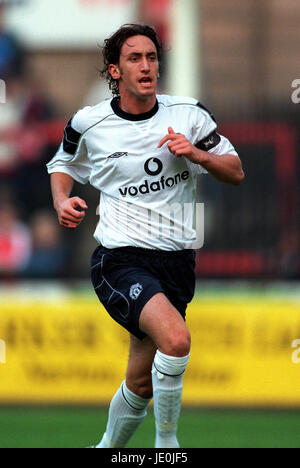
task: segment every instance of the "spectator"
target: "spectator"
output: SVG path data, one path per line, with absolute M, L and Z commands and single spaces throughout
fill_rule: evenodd
M 54 116 L 54 109 L 39 79 L 29 71 L 24 51 L 13 34 L 9 32 L 5 26 L 5 10 L 7 3 L 0 0 L 0 78 L 6 81 L 6 97 L 5 112 L 0 112 L 0 188 L 3 183 L 8 184 L 12 187 L 18 199 L 24 203 L 29 211 L 39 209 L 48 203 L 49 199 L 48 180 L 44 165 L 48 157 L 49 150 L 47 140 L 39 126 L 42 121 L 50 119 Z M 40 180 L 40 185 L 37 190 L 36 180 Z
M 0 272 L 1 276 L 17 276 L 21 273 L 29 259 L 31 254 L 31 237 L 29 229 L 24 223 L 19 220 L 15 206 L 10 201 L 1 202 L 0 217 Z
M 34 217 L 31 224 L 32 228 L 33 243 L 33 247 L 31 256 L 24 271 L 24 275 L 28 277 L 38 279 L 51 278 L 55 279 L 63 276 L 65 272 L 66 259 L 67 255 L 67 249 L 61 237 L 61 232 L 56 220 L 55 216 L 47 211 L 39 211 Z
M 15 36 L 10 32 L 6 30 L 5 23 L 5 4 L 2 2 L 0 2 L 0 77 L 5 78 L 7 74 L 21 75 L 24 69 L 24 51 L 22 47 Z
M 0 112 L 0 185 L 4 181 L 10 184 L 19 200 L 25 204 L 29 210 L 36 210 L 47 204 L 49 199 L 48 177 L 44 167 L 45 163 L 48 158 L 48 145 L 46 137 L 39 129 L 40 122 L 53 116 L 51 108 L 42 90 L 34 84 L 34 81 L 26 76 L 18 77 L 12 76 L 7 83 L 7 101 L 5 105 L 5 112 Z M 37 189 L 36 180 L 40 180 L 40 185 Z

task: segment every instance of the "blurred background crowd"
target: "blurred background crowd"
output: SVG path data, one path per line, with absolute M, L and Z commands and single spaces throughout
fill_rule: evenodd
M 197 58 L 199 89 L 194 97 L 198 98 L 214 113 L 219 124 L 219 131 L 229 137 L 240 154 L 246 174 L 246 181 L 238 188 L 221 185 L 208 176 L 199 179 L 199 201 L 205 202 L 205 246 L 197 254 L 197 273 L 199 277 L 220 278 L 296 279 L 300 277 L 299 183 L 299 105 L 292 102 L 292 81 L 299 78 L 300 6 L 298 0 L 245 0 L 239 3 L 232 0 L 194 0 L 197 5 L 199 32 L 192 39 L 199 54 Z M 53 156 L 59 146 L 64 126 L 74 112 L 86 105 L 96 104 L 110 95 L 97 70 L 101 65 L 101 52 L 96 41 L 91 45 L 47 43 L 44 39 L 39 45 L 23 36 L 19 18 L 13 20 L 17 10 L 31 1 L 0 0 L 0 78 L 6 84 L 6 103 L 0 103 L 0 276 L 5 279 L 86 278 L 89 274 L 89 256 L 96 245 L 92 235 L 98 220 L 96 215 L 98 195 L 91 187 L 75 185 L 74 194 L 84 197 L 89 206 L 89 212 L 83 224 L 74 232 L 59 227 L 52 205 L 49 179 L 45 165 Z M 176 78 L 168 73 L 173 38 L 170 23 L 172 0 L 135 0 L 134 14 L 127 18 L 131 22 L 142 22 L 154 25 L 162 38 L 166 49 L 160 83 L 160 92 L 170 93 L 170 83 Z M 180 76 L 188 77 L 190 71 L 184 60 Z M 76 1 L 89 9 L 98 2 Z M 120 7 L 132 2 L 114 0 Z M 193 34 L 187 30 L 182 35 Z M 99 44 L 103 40 L 99 32 Z

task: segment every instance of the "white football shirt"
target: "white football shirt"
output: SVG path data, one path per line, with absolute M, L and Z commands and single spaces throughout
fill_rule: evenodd
M 126 113 L 120 109 L 117 98 L 110 99 L 92 107 L 86 107 L 78 111 L 66 126 L 62 143 L 57 153 L 47 166 L 49 174 L 56 172 L 66 173 L 76 181 L 83 184 L 88 182 L 100 191 L 100 220 L 96 229 L 94 236 L 99 243 L 108 248 L 131 246 L 172 251 L 193 247 L 197 241 L 195 214 L 197 175 L 207 172 L 199 165 L 192 163 L 185 157 L 176 158 L 168 149 L 167 144 L 158 150 L 157 145 L 168 132 L 168 127 L 172 127 L 175 132 L 183 134 L 196 146 L 217 155 L 228 154 L 238 155 L 227 138 L 219 135 L 216 131 L 217 125 L 211 113 L 193 98 L 158 95 L 156 104 L 151 111 L 138 115 Z

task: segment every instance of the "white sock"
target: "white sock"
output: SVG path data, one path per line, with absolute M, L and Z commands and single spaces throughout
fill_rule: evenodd
M 154 399 L 154 410 L 156 425 L 156 435 L 155 448 L 179 448 L 179 444 L 177 438 L 177 427 L 180 414 L 181 406 L 183 383 L 183 375 L 189 360 L 189 355 L 182 357 L 176 357 L 168 356 L 158 351 L 157 352 L 153 363 L 152 376 Z
M 125 447 L 128 442 L 138 427 L 147 415 L 147 406 L 151 400 L 142 398 L 129 390 L 124 381 L 112 400 L 110 405 L 108 421 L 105 433 L 100 443 L 96 448 L 120 448 Z

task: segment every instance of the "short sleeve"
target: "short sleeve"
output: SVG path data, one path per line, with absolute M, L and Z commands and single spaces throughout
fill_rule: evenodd
M 69 121 L 64 130 L 64 135 L 60 146 L 56 154 L 53 158 L 47 165 L 47 169 L 49 174 L 56 172 L 61 172 L 70 175 L 73 179 L 82 184 L 85 184 L 89 181 L 91 172 L 91 165 L 88 158 L 84 135 L 85 128 L 84 117 L 85 108 L 73 116 Z
M 194 108 L 193 117 L 193 140 L 192 142 L 194 145 L 203 140 L 213 133 L 217 129 L 217 124 L 214 116 L 208 109 L 198 102 Z
M 229 140 L 217 132 L 217 124 L 214 116 L 206 107 L 199 103 L 197 103 L 197 108 L 193 130 L 193 138 L 192 143 L 198 148 L 204 151 L 217 155 L 231 154 L 238 157 L 238 154 Z M 190 163 L 194 166 L 193 168 L 197 174 L 207 174 L 208 172 L 200 165 Z

